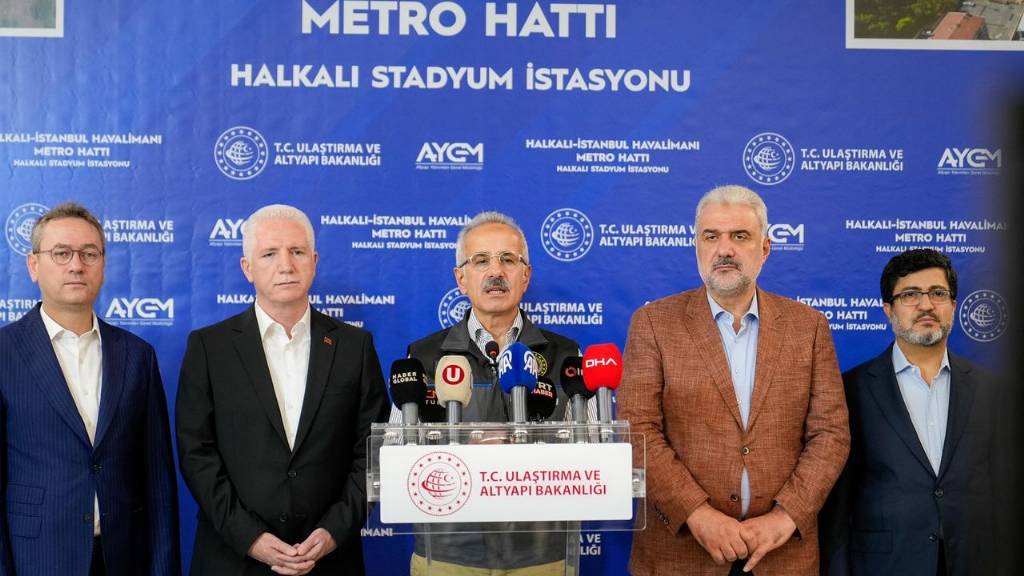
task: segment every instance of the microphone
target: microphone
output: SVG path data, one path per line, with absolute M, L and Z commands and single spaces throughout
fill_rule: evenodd
M 446 355 L 439 360 L 435 374 L 435 388 L 437 399 L 440 405 L 446 407 L 448 424 L 459 424 L 462 419 L 462 408 L 470 403 L 473 382 L 471 369 L 468 359 L 461 355 Z
M 440 405 L 438 401 L 435 387 L 428 387 L 426 391 L 425 401 L 420 414 L 420 420 L 425 423 L 440 423 L 446 421 L 446 412 L 444 407 Z
M 612 419 L 612 393 L 620 384 L 623 370 L 621 353 L 615 344 L 604 343 L 589 346 L 586 350 L 583 357 L 583 379 L 586 386 L 590 391 L 596 391 L 598 398 L 598 415 L 600 423 L 610 423 Z
M 499 380 L 504 392 L 511 394 L 512 398 L 513 423 L 526 423 L 526 394 L 537 386 L 537 364 L 533 352 L 525 345 L 520 342 L 515 342 L 500 356 L 498 364 Z
M 484 351 L 492 367 L 496 365 L 500 350 L 499 346 L 497 342 L 493 340 L 487 342 L 485 346 Z
M 419 411 L 426 401 L 427 390 L 426 375 L 422 363 L 416 358 L 403 358 L 393 362 L 390 369 L 391 394 L 395 406 L 401 409 L 403 425 L 415 425 L 419 423 Z
M 551 417 L 555 410 L 557 403 L 557 399 L 554 382 L 547 378 L 539 376 L 536 387 L 527 396 L 527 414 L 528 420 L 535 422 L 541 422 L 546 420 Z
M 594 396 L 594 392 L 588 389 L 583 381 L 582 368 L 582 357 L 576 356 L 571 356 L 564 359 L 559 373 L 561 386 L 572 401 L 572 407 L 574 423 L 579 424 L 585 424 L 587 419 L 586 401 Z

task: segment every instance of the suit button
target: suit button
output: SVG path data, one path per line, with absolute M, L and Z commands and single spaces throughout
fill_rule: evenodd
M 930 541 L 934 542 L 938 540 L 937 534 L 931 533 L 928 537 Z
M 935 497 L 940 498 L 944 497 L 944 493 L 941 488 L 937 488 L 934 492 Z
M 102 469 L 102 465 L 100 464 L 93 464 L 91 467 L 92 471 L 97 472 L 101 471 Z
M 750 452 L 750 448 L 746 446 L 744 446 L 741 451 L 742 454 L 744 455 L 748 455 Z
M 92 513 L 88 513 L 83 515 L 82 519 L 84 524 L 85 523 L 92 524 L 94 523 L 94 517 Z
M 290 470 L 287 472 L 287 476 L 290 478 L 294 478 L 297 476 L 297 472 L 294 470 Z
M 289 517 L 287 513 L 282 513 L 279 517 L 279 521 L 282 523 L 286 523 L 288 521 Z
M 730 501 L 735 502 L 737 502 L 739 499 L 738 495 L 732 494 L 729 497 Z

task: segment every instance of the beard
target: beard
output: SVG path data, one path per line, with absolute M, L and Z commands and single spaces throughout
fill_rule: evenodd
M 913 345 L 929 347 L 933 346 L 942 341 L 951 332 L 951 322 L 944 323 L 934 315 L 927 314 L 923 314 L 915 318 L 914 322 L 926 316 L 932 317 L 939 323 L 939 327 L 933 330 L 919 331 L 914 331 L 913 327 L 903 325 L 895 316 L 891 317 L 892 328 L 895 335 L 899 338 Z
M 742 265 L 737 261 L 731 258 L 721 258 L 713 263 L 712 268 L 705 281 L 708 288 L 712 293 L 727 297 L 736 296 L 746 291 L 752 283 L 751 278 L 744 273 L 742 269 Z M 721 265 L 731 265 L 736 266 L 736 271 L 725 278 L 715 275 L 714 268 Z

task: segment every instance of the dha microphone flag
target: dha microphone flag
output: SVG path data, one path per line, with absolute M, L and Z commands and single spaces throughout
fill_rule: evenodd
M 448 424 L 459 424 L 462 419 L 462 408 L 470 403 L 472 391 L 472 371 L 468 360 L 465 356 L 457 355 L 446 355 L 439 360 L 435 374 L 435 389 L 439 403 L 446 408 Z
M 617 345 L 610 343 L 590 345 L 586 350 L 583 357 L 583 379 L 586 386 L 591 392 L 604 388 L 615 390 L 620 384 L 622 375 L 622 356 Z
M 600 422 L 607 423 L 612 421 L 612 401 L 611 392 L 619 386 L 623 372 L 622 363 L 622 357 L 618 347 L 614 344 L 608 343 L 590 345 L 586 350 L 583 357 L 583 377 L 586 387 L 592 391 L 597 391 L 598 399 L 598 416 Z

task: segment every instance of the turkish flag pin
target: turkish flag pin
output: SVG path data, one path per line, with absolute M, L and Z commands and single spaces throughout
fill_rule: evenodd
M 323 342 L 328 345 L 333 345 L 333 340 L 328 336 L 324 336 Z

